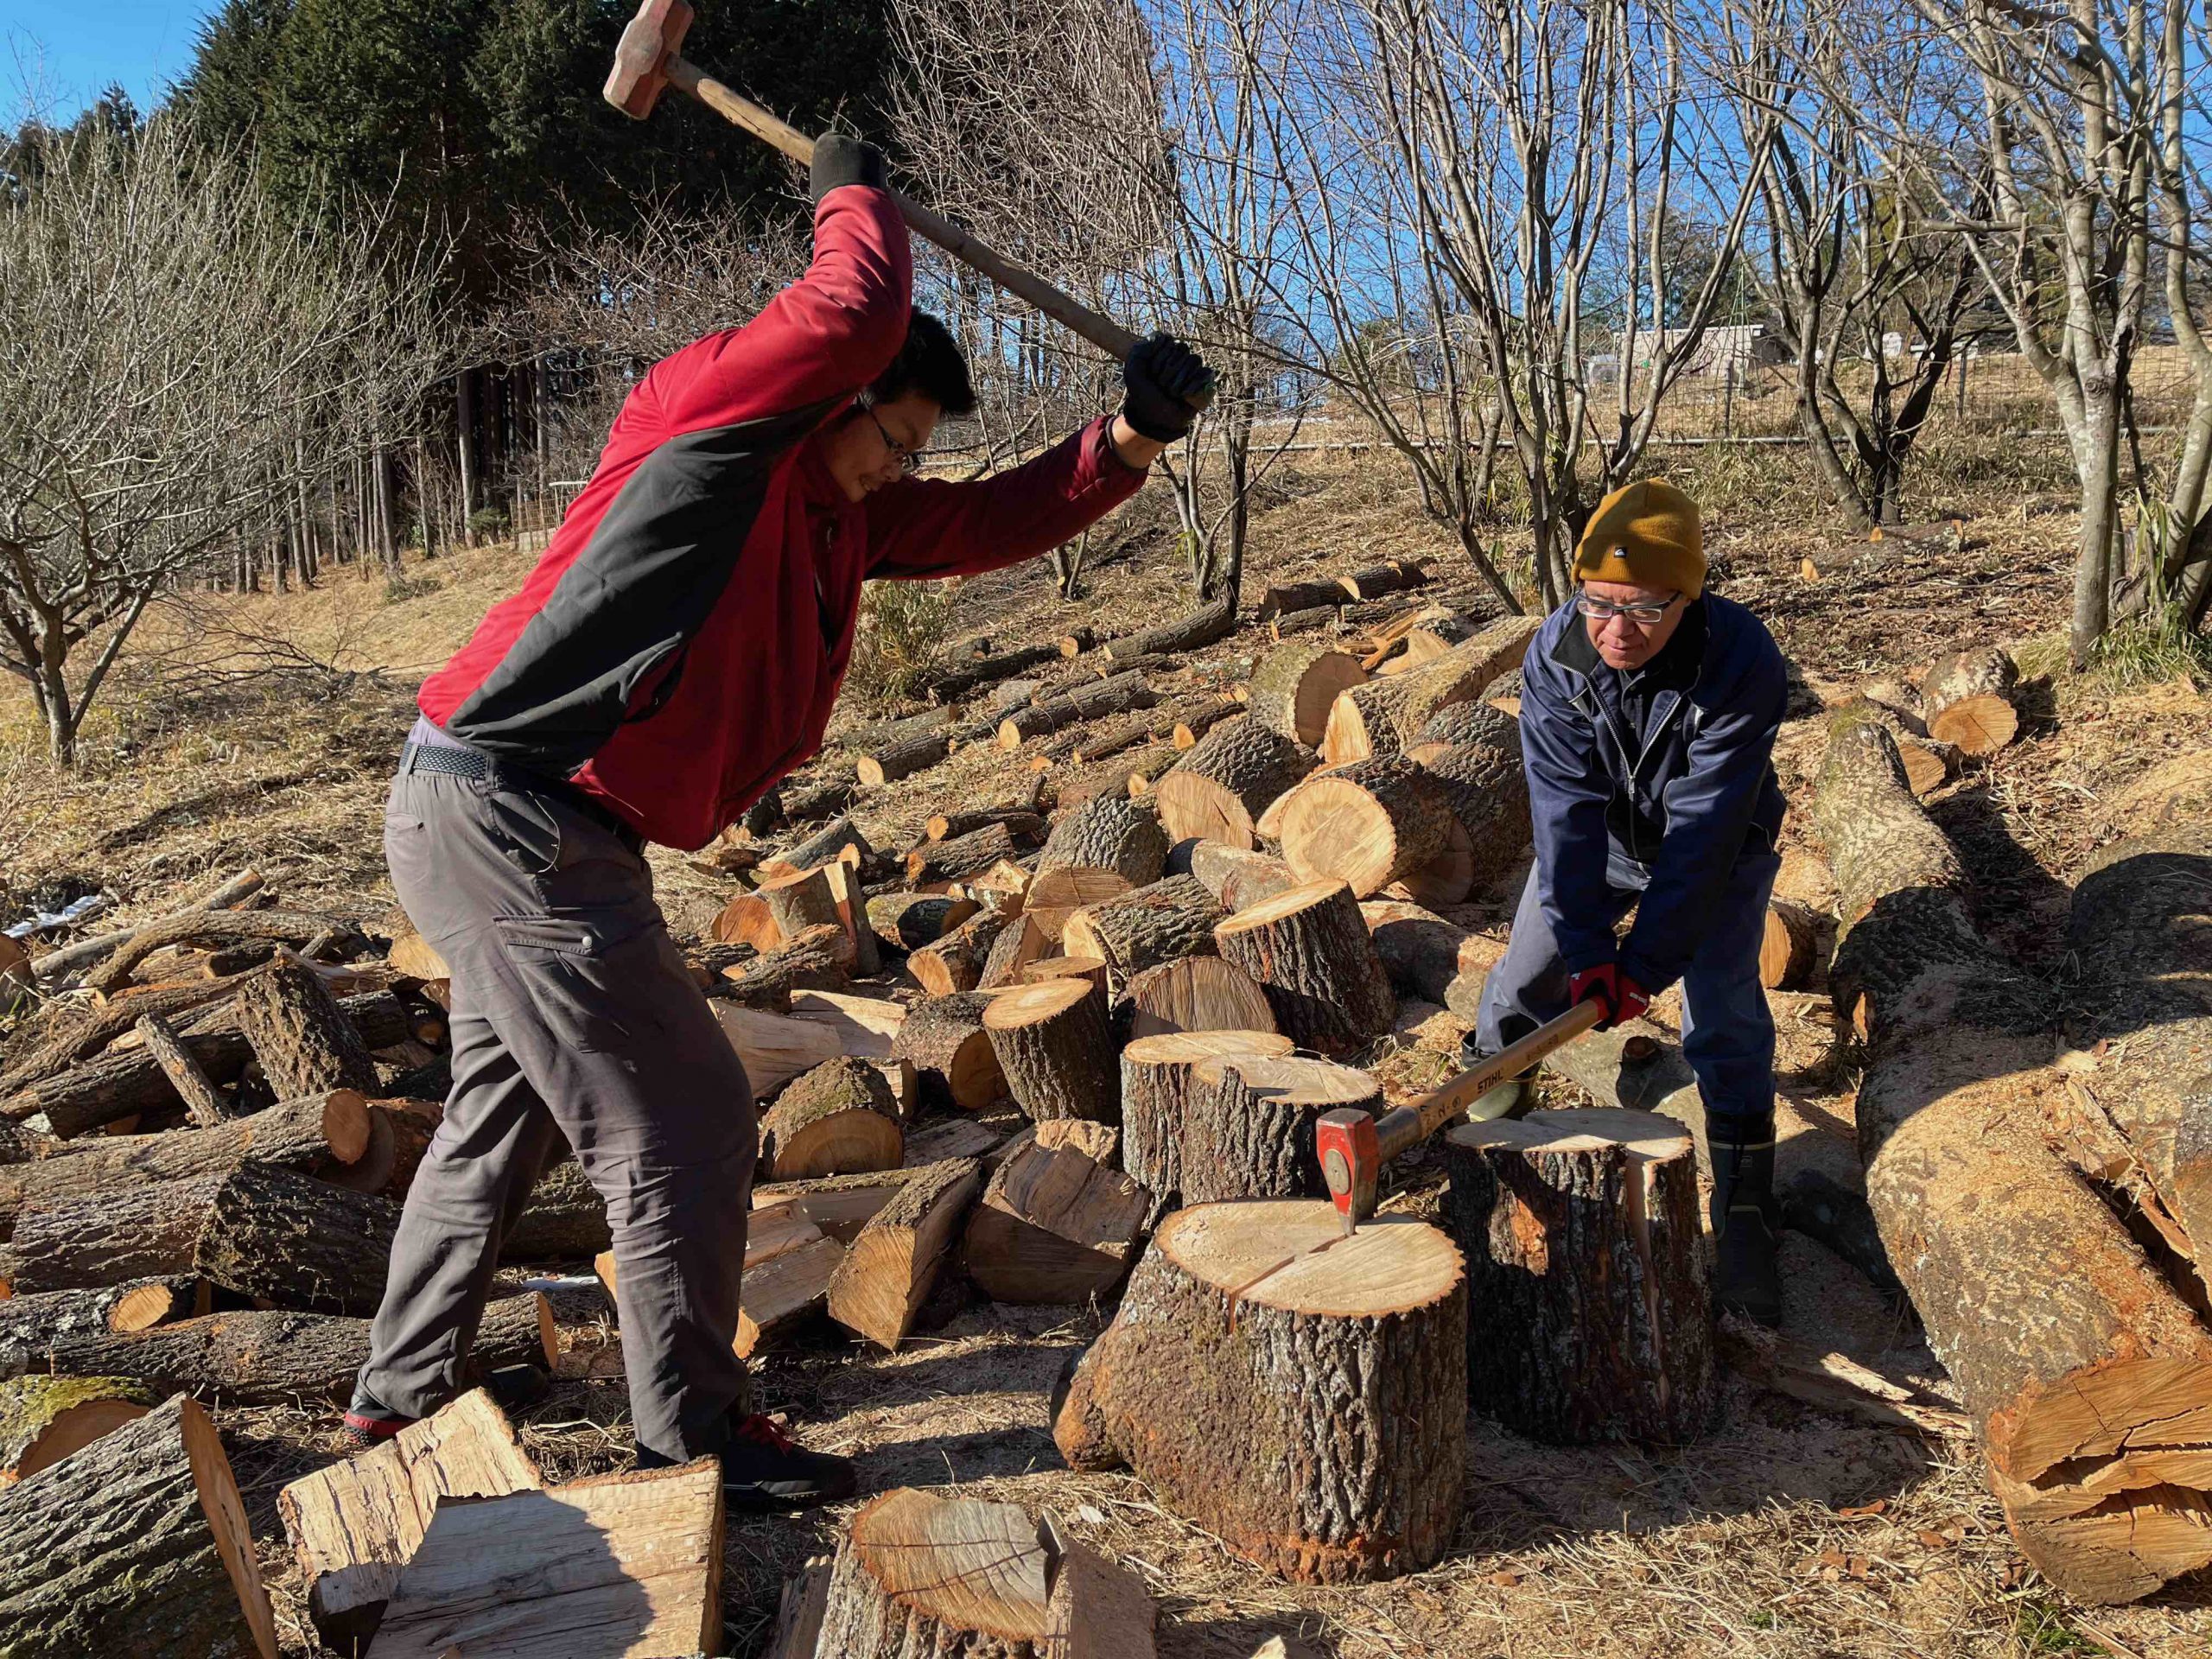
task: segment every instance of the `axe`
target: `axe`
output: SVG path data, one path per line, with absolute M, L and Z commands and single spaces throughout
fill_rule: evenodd
M 682 58 L 680 48 L 695 12 L 687 0 L 645 0 L 625 29 L 603 93 L 607 102 L 634 119 L 649 116 L 663 88 L 671 85 L 804 166 L 812 164 L 813 140 Z M 944 217 L 894 193 L 893 199 L 911 229 L 1118 359 L 1125 360 L 1139 338 L 1028 270 L 1019 268 Z

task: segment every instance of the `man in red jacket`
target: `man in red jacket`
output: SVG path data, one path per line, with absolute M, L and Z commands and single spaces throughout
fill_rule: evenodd
M 942 576 L 1004 567 L 1057 546 L 1128 498 L 1211 393 L 1211 374 L 1185 346 L 1156 335 L 1130 355 L 1125 404 L 1027 465 L 980 481 L 950 483 L 911 476 L 940 416 L 973 410 L 966 365 L 940 323 L 912 308 L 908 236 L 873 147 L 826 135 L 813 162 L 816 251 L 809 271 L 746 326 L 706 337 L 655 365 L 624 402 L 598 466 L 530 577 L 426 684 L 386 811 L 386 857 L 408 916 L 451 968 L 452 1086 L 442 1124 L 411 1186 L 347 1427 L 364 1444 L 432 1412 L 459 1390 L 505 1230 L 563 1140 L 607 1204 L 617 1270 L 616 1296 L 641 1467 L 719 1454 L 734 1503 L 791 1507 L 851 1492 L 852 1465 L 798 1447 L 747 1408 L 745 1364 L 732 1352 L 756 1134 L 749 1083 L 666 931 L 640 851 L 647 840 L 696 849 L 817 749 L 848 663 L 863 580 Z

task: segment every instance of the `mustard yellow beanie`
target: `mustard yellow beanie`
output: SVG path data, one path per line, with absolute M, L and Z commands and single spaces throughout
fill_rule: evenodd
M 1578 582 L 1597 581 L 1675 589 L 1694 600 L 1701 592 L 1706 573 L 1699 508 L 1682 491 L 1662 480 L 1643 480 L 1626 485 L 1602 500 L 1590 519 L 1576 550 L 1573 574 Z

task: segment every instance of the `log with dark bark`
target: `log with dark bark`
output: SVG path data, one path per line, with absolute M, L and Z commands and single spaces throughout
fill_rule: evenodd
M 863 785 L 878 786 L 903 779 L 941 763 L 950 753 L 948 733 L 938 731 L 900 739 L 858 755 L 855 765 L 858 779 Z
M 1955 746 L 1965 754 L 1978 756 L 1993 753 L 2009 744 L 2018 731 L 2018 715 L 2012 699 L 2018 672 L 2011 657 L 1998 648 L 1979 648 L 1962 652 L 1933 664 L 1920 686 L 1921 711 L 1929 739 Z
M 783 1090 L 761 1119 L 761 1168 L 766 1179 L 780 1180 L 872 1172 L 899 1166 L 905 1148 L 897 1106 L 883 1077 L 868 1063 L 849 1057 L 839 1057 L 800 1075 Z
M 37 1348 L 0 1344 L 0 1374 L 16 1376 L 39 1372 L 128 1377 L 159 1391 L 181 1390 L 228 1405 L 290 1404 L 304 1399 L 340 1403 L 349 1397 L 368 1355 L 370 1320 L 285 1311 L 214 1313 L 138 1331 L 71 1335 Z M 489 1302 L 471 1353 L 470 1372 L 481 1376 L 520 1363 L 550 1368 L 556 1357 L 551 1313 L 543 1297 L 531 1293 Z
M 1425 768 L 1395 753 L 1376 756 L 1306 780 L 1289 793 L 1275 820 L 1284 861 L 1301 882 L 1340 880 L 1362 899 L 1416 874 L 1445 853 L 1452 810 L 1450 798 Z
M 1121 998 L 1132 978 L 1148 969 L 1192 956 L 1211 956 L 1216 951 L 1211 930 L 1224 912 L 1196 878 L 1185 875 L 1161 880 L 1100 904 L 1076 911 L 1063 926 L 1062 944 L 1068 956 L 1094 957 L 1105 964 L 1109 997 Z
M 893 893 L 879 894 L 867 901 L 868 923 L 883 946 L 902 953 L 931 944 L 974 915 L 979 907 L 973 900 L 945 894 Z
M 1246 712 L 1249 705 L 1229 695 L 1206 695 L 1179 701 L 1165 712 L 1170 717 L 1166 733 L 1175 749 L 1186 751 L 1215 726 L 1226 720 Z
M 975 989 L 978 986 L 995 942 L 1007 929 L 1022 918 L 982 911 L 933 944 L 909 953 L 906 968 L 918 983 L 931 995 L 948 995 Z
M 158 950 L 177 944 L 255 941 L 298 947 L 342 922 L 344 918 L 327 914 L 271 910 L 255 912 L 213 910 L 188 912 L 163 918 L 135 933 L 85 979 L 86 987 L 103 995 L 113 995 L 124 987 L 138 964 Z
M 1521 753 L 1519 723 L 1516 715 L 1485 701 L 1471 699 L 1446 706 L 1427 721 L 1414 735 L 1414 747 L 1434 745 L 1447 748 L 1475 746 L 1502 750 L 1517 758 Z
M 1327 1191 L 1314 1150 L 1314 1123 L 1327 1111 L 1352 1108 L 1380 1117 L 1384 1109 L 1379 1084 L 1366 1073 L 1324 1060 L 1232 1053 L 1199 1061 L 1190 1077 L 1184 1116 L 1179 1125 L 1162 1126 L 1162 1135 L 1180 1138 L 1181 1150 L 1166 1161 L 1181 1171 L 1180 1197 L 1185 1204 L 1238 1198 L 1324 1196 Z
M 1868 1057 L 1857 1109 L 1869 1201 L 1893 1264 L 1980 1432 L 1995 1491 L 2029 1560 L 2065 1592 L 2092 1601 L 2132 1600 L 2212 1561 L 2205 1465 L 2212 1459 L 2212 1334 L 2081 1173 L 2046 1141 L 2046 1110 L 2064 1104 L 2068 1077 L 2052 1067 L 2044 989 L 1979 934 L 1966 907 L 1964 874 L 1948 840 L 1912 798 L 1889 733 L 1877 721 L 1836 716 L 1813 814 L 1834 867 L 1843 929 L 1830 976 L 1837 1003 L 1868 1036 Z
M 1236 627 L 1236 610 L 1232 597 L 1227 596 L 1173 621 L 1105 643 L 1103 654 L 1117 664 L 1135 657 L 1156 654 L 1173 654 L 1202 649 L 1228 636 Z
M 874 849 L 849 817 L 839 817 L 762 866 L 765 874 L 771 874 L 811 870 L 836 861 L 856 867 L 868 861 Z
M 1160 1501 L 1263 1568 L 1301 1582 L 1359 1582 L 1417 1571 L 1440 1560 L 1457 1523 L 1464 1473 L 1468 1300 L 1458 1252 L 1438 1230 L 1408 1217 L 1376 1217 L 1347 1238 L 1328 1203 L 1275 1200 L 1197 1206 L 1167 1218 L 1132 1274 L 1114 1322 L 1080 1359 L 1054 1421 L 1055 1442 L 1074 1468 L 1093 1471 L 1127 1462 Z
M 1026 964 L 1040 957 L 1052 946 L 1036 917 L 1025 909 L 1021 914 L 1010 918 L 992 942 L 975 989 L 992 989 L 1020 982 L 1020 971 Z
M 1128 1034 L 1132 1039 L 1179 1032 L 1226 1029 L 1273 1031 L 1275 1019 L 1262 988 L 1243 969 L 1210 953 L 1161 963 L 1130 976 L 1122 993 L 1128 1013 Z
M 126 988 L 96 1006 L 76 1007 L 57 1002 L 43 1029 L 48 1033 L 35 1050 L 0 1072 L 0 1097 L 61 1073 L 99 1054 L 148 1016 L 158 1017 L 175 1029 L 186 1025 L 190 1015 L 213 1004 L 229 1001 L 241 980 L 234 976 L 226 982 L 197 979 Z
M 981 657 L 931 677 L 927 693 L 937 702 L 951 702 L 983 686 L 993 684 L 1038 667 L 1061 660 L 1062 654 L 1057 640 Z
M 13 1349 L 38 1353 L 78 1338 L 144 1330 L 207 1313 L 208 1287 L 194 1275 L 129 1281 L 115 1286 L 17 1295 L 0 1300 L 0 1352 Z
M 1255 844 L 1255 823 L 1268 805 L 1313 769 L 1313 753 L 1296 741 L 1248 716 L 1223 721 L 1178 760 L 1152 789 L 1160 823 L 1171 842 L 1195 836 L 1249 849 Z
M 982 1020 L 1014 1101 L 1033 1121 L 1076 1116 L 1109 1122 L 1116 1119 L 1115 1051 L 1103 993 L 1088 979 L 1056 979 L 995 994 Z
M 35 1474 L 111 1432 L 146 1414 L 159 1401 L 149 1390 L 124 1379 L 45 1375 L 0 1380 L 0 1489 Z
M 1160 880 L 1170 843 L 1156 814 L 1122 797 L 1104 794 L 1060 813 L 1038 859 L 1037 874 L 1068 868 L 1110 870 L 1122 877 L 1131 887 L 1141 887 Z
M 836 905 L 825 870 L 816 865 L 768 877 L 756 891 L 776 923 L 781 941 L 792 940 L 812 927 L 839 925 Z
M 90 936 L 35 957 L 30 965 L 35 981 L 49 990 L 61 988 L 71 976 L 109 957 L 136 937 L 140 929 L 131 927 Z M 181 916 L 216 910 L 227 910 L 257 898 L 266 886 L 264 875 L 250 868 L 230 877 L 204 896 L 158 919 L 166 923 Z
M 1429 750 L 1416 757 L 1446 797 L 1456 822 L 1465 832 L 1471 861 L 1466 874 L 1466 891 L 1480 892 L 1490 887 L 1519 866 L 1531 842 L 1531 825 L 1526 776 L 1516 731 L 1511 748 L 1484 743 Z
M 1040 1522 L 1019 1507 L 899 1488 L 873 1499 L 855 1516 L 821 1589 L 818 1622 L 809 1612 L 794 1616 L 794 1624 L 813 1623 L 817 1635 L 803 1653 L 848 1659 L 917 1659 L 923 1655 L 990 1655 L 1009 1659 L 1154 1659 L 1154 1608 L 1138 1579 L 1064 1533 L 1048 1513 Z M 798 1648 L 785 1648 L 788 1659 L 801 1659 Z
M 1478 698 L 1500 677 L 1517 669 L 1540 619 L 1510 616 L 1490 626 L 1442 656 L 1410 671 L 1352 688 L 1341 694 L 1332 709 L 1321 747 L 1321 757 L 1329 765 L 1341 765 L 1374 754 L 1397 753 L 1412 745 L 1427 722 L 1446 706 Z
M 1255 667 L 1249 680 L 1249 708 L 1254 719 L 1308 748 L 1319 748 L 1337 696 L 1367 679 L 1357 657 L 1338 650 L 1329 642 L 1301 639 L 1275 646 Z
M 277 1634 L 238 1489 L 218 1433 L 198 1403 L 179 1397 L 128 1423 L 35 1477 L 0 1490 L 0 1648 L 23 1659 L 85 1659 L 92 1655 L 188 1655 L 196 1659 L 276 1659 Z
M 1037 790 L 1033 785 L 1012 801 L 976 809 L 963 809 L 934 815 L 925 823 L 925 838 L 931 842 L 940 842 L 966 834 L 995 823 L 1003 823 L 1018 842 L 1031 841 L 1044 834 L 1046 826 L 1037 810 Z
M 1338 585 L 1347 598 L 1356 601 L 1373 599 L 1423 586 L 1428 581 L 1424 561 L 1418 560 L 1390 561 L 1362 569 L 1338 579 Z
M 1391 985 L 1401 995 L 1449 1007 L 1452 984 L 1464 972 L 1484 973 L 1496 958 L 1496 946 L 1475 936 L 1419 906 L 1404 901 L 1381 899 L 1363 902 L 1359 908 Z
M 912 1060 L 918 1071 L 925 1109 L 980 1111 L 1007 1097 L 1006 1080 L 982 1020 L 989 999 L 969 993 L 925 998 L 911 1005 L 892 1050 L 894 1056 Z
M 941 704 L 914 715 L 867 722 L 850 728 L 837 741 L 848 752 L 860 754 L 941 734 L 953 727 L 957 721 L 957 710 Z
M 1281 1058 L 1291 1054 L 1291 1039 L 1267 1030 L 1224 1028 L 1151 1034 L 1135 1038 L 1122 1052 L 1120 1065 L 1123 1168 L 1150 1190 L 1162 1205 L 1177 1201 L 1184 1183 L 1182 1156 L 1195 1070 L 1201 1064 L 1224 1057 Z
M 312 969 L 296 961 L 276 963 L 242 983 L 238 994 L 237 1019 L 277 1097 L 288 1099 L 332 1090 L 378 1090 L 378 1074 L 367 1045 Z
M 1125 1274 L 1135 1253 L 1154 1199 L 1141 1185 L 1071 1146 L 1048 1147 L 1033 1140 L 1002 1161 L 969 1217 L 962 1256 L 969 1278 L 993 1300 L 1020 1305 L 1080 1304 L 1109 1294 Z
M 741 969 L 725 970 L 724 983 L 715 993 L 754 1007 L 781 1013 L 789 1010 L 792 992 L 803 989 L 839 990 L 850 983 L 855 965 L 852 938 L 835 921 L 804 928 L 772 950 L 760 954 Z
M 189 1121 L 201 1128 L 218 1126 L 230 1113 L 230 1101 L 206 1074 L 167 1020 L 157 1014 L 141 1015 L 135 1026 L 145 1052 L 153 1056 L 184 1103 Z
M 1154 710 L 1141 710 L 1076 734 L 1066 753 L 1077 766 L 1086 766 L 1154 739 L 1160 716 Z
M 1471 1332 L 1468 1361 L 1471 1401 L 1516 1432 L 1554 1443 L 1580 1444 L 1613 1440 L 1678 1444 L 1699 1438 L 1711 1425 L 1718 1399 L 1711 1307 L 1700 1236 L 1695 1151 L 1683 1126 L 1648 1114 L 1598 1109 L 1533 1112 L 1526 1119 L 1460 1125 L 1442 1137 L 1450 1178 L 1441 1221 L 1465 1257 L 1471 1300 L 1483 1308 L 1479 1332 Z
M 961 835 L 916 849 L 906 855 L 906 874 L 909 884 L 930 881 L 957 881 L 1017 855 L 1018 849 L 1007 823 L 996 820 Z
M 1759 956 L 1759 974 L 1762 985 L 1770 989 L 1802 988 L 1811 976 L 1816 965 L 1816 950 L 1821 929 L 1820 918 L 1809 907 L 1789 899 L 1777 898 L 1769 900 Z
M 896 1192 L 857 1233 L 827 1287 L 830 1317 L 887 1350 L 895 1350 L 907 1335 L 932 1289 L 981 1184 L 982 1165 L 973 1158 L 949 1160 L 909 1174 Z
M 855 782 L 847 777 L 795 784 L 786 783 L 779 791 L 783 819 L 792 825 L 817 822 L 842 811 L 850 804 Z
M 1306 608 L 1285 612 L 1266 619 L 1271 641 L 1281 643 L 1294 637 L 1317 632 L 1334 632 L 1339 626 L 1340 612 L 1335 602 L 1310 604 Z M 1340 593 L 1332 598 L 1342 598 Z
M 1326 607 L 1332 611 L 1345 602 L 1346 594 L 1338 579 L 1319 578 L 1272 586 L 1264 591 L 1258 608 L 1261 621 L 1272 620 Z
M 1215 938 L 1221 955 L 1249 974 L 1265 991 L 1280 1029 L 1300 1046 L 1331 1055 L 1359 1050 L 1390 1029 L 1395 1016 L 1395 999 L 1351 891 L 1342 880 L 1300 885 L 1236 912 L 1215 926 Z
M 611 1232 L 604 1199 L 592 1185 L 576 1160 L 571 1155 L 553 1163 L 537 1178 L 521 1213 L 501 1237 L 499 1258 L 503 1264 L 586 1262 L 611 1246 Z
M 1079 684 L 1030 708 L 1014 712 L 999 725 L 999 747 L 1010 751 L 1019 749 L 1027 739 L 1092 721 L 1151 706 L 1158 700 L 1139 670 L 1130 669 L 1087 684 Z

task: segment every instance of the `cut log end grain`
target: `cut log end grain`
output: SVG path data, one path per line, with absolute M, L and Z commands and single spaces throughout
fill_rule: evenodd
M 1479 698 L 1493 682 L 1517 669 L 1537 626 L 1537 618 L 1509 617 L 1491 625 L 1438 658 L 1414 669 L 1347 690 L 1332 707 L 1320 747 L 1323 762 L 1336 766 L 1379 753 L 1398 753 L 1415 743 L 1426 725 L 1446 707 Z
M 1306 774 L 1313 765 L 1313 751 L 1249 716 L 1226 721 L 1215 728 L 1159 779 L 1150 793 L 1170 841 L 1198 837 L 1249 849 L 1256 844 L 1256 820 L 1266 807 Z
M 1103 994 L 1088 979 L 1053 979 L 1042 983 L 1015 988 L 995 995 L 982 1019 L 1015 1102 L 1034 1121 L 1071 1116 L 1112 1122 L 1117 1115 L 1115 1055 Z
M 1821 920 L 1810 908 L 1785 899 L 1770 899 L 1765 918 L 1759 957 L 1759 973 L 1762 985 L 1770 989 L 1800 988 L 1814 974 Z
M 1079 1361 L 1055 1421 L 1055 1440 L 1073 1467 L 1090 1471 L 1127 1462 L 1169 1509 L 1220 1536 L 1237 1554 L 1287 1578 L 1307 1582 L 1368 1581 L 1419 1569 L 1441 1558 L 1457 1521 L 1464 1471 L 1467 1297 L 1459 1251 L 1439 1231 L 1408 1217 L 1378 1217 L 1347 1237 L 1328 1203 L 1274 1200 L 1196 1206 L 1167 1218 L 1132 1275 L 1115 1321 Z
M 1123 995 L 1130 1011 L 1128 1031 L 1132 1039 L 1181 1032 L 1216 1030 L 1273 1031 L 1275 1020 L 1263 991 L 1248 973 L 1216 956 L 1207 955 L 1160 963 L 1129 977 Z
M 1389 1030 L 1395 1015 L 1395 1000 L 1351 891 L 1342 880 L 1303 884 L 1238 912 L 1217 925 L 1214 935 L 1221 955 L 1245 970 L 1264 989 L 1281 1030 L 1299 1045 L 1325 1054 L 1342 1054 L 1359 1049 Z
M 939 732 L 912 736 L 856 758 L 856 777 L 862 785 L 874 786 L 895 781 L 941 763 L 950 751 L 945 733 Z
M 1047 1147 L 1039 1138 L 1002 1161 L 967 1223 L 963 1256 L 969 1277 L 991 1300 L 1019 1305 L 1079 1304 L 1110 1292 L 1129 1265 L 1153 1201 L 1145 1188 L 1071 1145 Z
M 932 995 L 948 995 L 972 990 L 980 983 L 993 948 L 1001 933 L 1018 919 L 1001 912 L 981 912 L 934 943 L 909 953 L 907 969 L 925 991 Z
M 1594 1109 L 1531 1113 L 1527 1119 L 1457 1126 L 1443 1140 L 1451 1182 L 1444 1208 L 1445 1226 L 1466 1255 L 1471 1297 L 1484 1309 L 1479 1332 L 1470 1336 L 1469 1378 L 1473 1402 L 1519 1433 L 1562 1444 L 1618 1440 L 1675 1444 L 1697 1438 L 1710 1427 L 1717 1398 L 1712 1322 L 1700 1226 L 1695 1155 L 1690 1133 L 1673 1120 L 1646 1113 Z
M 1308 748 L 1319 748 L 1338 696 L 1367 679 L 1357 658 L 1324 643 L 1301 640 L 1277 645 L 1255 669 L 1251 677 L 1249 706 L 1254 718 Z
M 905 1149 L 898 1105 L 886 1080 L 872 1065 L 842 1055 L 800 1075 L 784 1089 L 761 1120 L 761 1154 L 769 1179 L 778 1180 L 879 1171 L 899 1166 Z
M 889 1351 L 904 1340 L 936 1282 L 947 1252 L 981 1184 L 981 1166 L 975 1159 L 954 1159 L 912 1173 L 855 1237 L 826 1287 L 829 1313 L 838 1322 Z
M 825 869 L 817 867 L 771 876 L 756 891 L 779 929 L 779 939 L 794 939 L 812 927 L 839 925 L 839 918 L 836 900 Z
M 1452 818 L 1450 799 L 1423 767 L 1395 753 L 1363 761 L 1334 774 L 1311 779 L 1290 792 L 1278 816 L 1276 830 L 1285 861 L 1300 880 L 1341 880 L 1361 899 L 1421 870 L 1445 854 Z
M 1020 984 L 1040 984 L 1057 980 L 1080 980 L 1087 982 L 1103 992 L 1108 989 L 1108 965 L 1103 957 L 1084 955 L 1070 955 L 1040 959 L 1025 965 L 1017 977 Z
M 1936 741 L 1952 744 L 1967 755 L 1981 755 L 1994 753 L 2012 741 L 2018 728 L 2018 714 L 2012 699 L 2018 673 L 2011 658 L 1999 649 L 1979 648 L 1965 651 L 1932 664 L 1919 688 L 1921 709 L 1928 736 Z
M 894 1045 L 893 1055 L 911 1060 L 918 1069 L 923 1099 L 926 1105 L 971 1112 L 982 1110 L 1006 1098 L 1006 1079 L 982 1020 L 987 999 L 970 994 L 922 999 L 911 1006 Z
M 31 1376 L 0 1382 L 0 1486 L 35 1474 L 123 1425 L 143 1416 L 159 1402 L 149 1390 L 124 1378 Z
M 783 943 L 783 932 L 764 899 L 754 893 L 743 893 L 731 899 L 716 917 L 709 930 L 715 942 L 725 944 L 744 944 L 763 953 Z
M 1213 951 L 1211 928 L 1223 913 L 1212 897 L 1193 876 L 1169 877 L 1071 915 L 1063 929 L 1063 945 L 1069 955 L 1097 958 L 1109 972 L 1109 992 L 1119 995 L 1133 976 L 1161 963 Z
M 1164 1203 L 1181 1193 L 1185 1178 L 1183 1160 L 1195 1073 L 1200 1065 L 1226 1057 L 1282 1058 L 1292 1053 L 1293 1042 L 1268 1027 L 1180 1031 L 1139 1035 L 1122 1050 L 1120 1060 L 1123 1167 Z
M 2019 721 L 2017 710 L 2010 699 L 1994 693 L 1966 697 L 1947 705 L 1927 721 L 1929 738 L 1955 746 L 1961 753 L 1978 756 L 1994 753 L 2010 744 L 2018 734 Z

